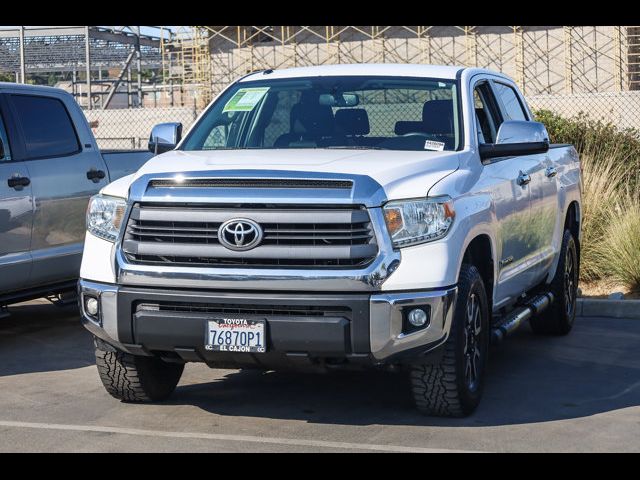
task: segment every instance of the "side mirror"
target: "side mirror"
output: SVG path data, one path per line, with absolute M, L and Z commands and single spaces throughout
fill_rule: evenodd
M 4 149 L 4 145 L 1 137 L 0 139 L 0 160 L 3 160 L 5 156 Z
M 479 147 L 480 156 L 482 160 L 499 157 L 527 155 L 547 152 L 549 148 L 549 136 L 544 125 L 540 122 L 526 121 L 513 121 L 509 120 L 502 123 L 497 134 L 496 143 L 490 144 L 481 144 Z
M 148 150 L 155 154 L 160 154 L 175 148 L 179 142 L 182 136 L 182 123 L 174 122 L 158 124 L 153 127 L 148 144 Z

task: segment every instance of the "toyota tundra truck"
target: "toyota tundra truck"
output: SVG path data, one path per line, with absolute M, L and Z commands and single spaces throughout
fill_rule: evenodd
M 378 368 L 404 372 L 419 411 L 438 416 L 466 416 L 476 409 L 483 391 L 490 342 L 499 342 L 526 321 L 537 334 L 566 335 L 575 320 L 581 232 L 581 173 L 578 155 L 572 145 L 551 145 L 545 126 L 535 121 L 519 88 L 509 77 L 489 70 L 448 66 L 354 64 L 258 71 L 237 80 L 217 96 L 182 139 L 180 124 L 166 123 L 154 127 L 149 147 L 160 153 L 135 173 L 107 185 L 90 201 L 79 287 L 83 324 L 94 336 L 98 372 L 108 393 L 125 402 L 159 401 L 174 392 L 186 362 L 202 362 L 214 368 L 302 369 L 315 370 Z

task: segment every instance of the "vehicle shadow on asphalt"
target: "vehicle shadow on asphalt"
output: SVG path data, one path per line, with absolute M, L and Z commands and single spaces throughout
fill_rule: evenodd
M 421 416 L 414 410 L 406 376 L 383 372 L 332 372 L 328 374 L 307 374 L 286 372 L 232 371 L 219 381 L 180 386 L 168 402 L 173 405 L 188 404 L 219 415 L 303 420 L 310 423 L 345 425 L 423 425 L 457 427 L 493 426 L 544 422 L 582 417 L 640 405 L 640 322 L 629 320 L 597 319 L 579 319 L 574 331 L 567 337 L 543 337 L 534 335 L 527 325 L 505 344 L 493 348 L 483 401 L 477 411 L 468 418 L 448 419 Z
M 19 374 L 73 369 L 94 365 L 95 359 L 91 336 L 81 325 L 77 306 L 57 307 L 44 300 L 38 303 L 20 304 L 10 307 L 11 316 L 0 319 L 0 377 Z
M 201 365 L 187 365 L 183 382 L 165 405 L 193 405 L 217 415 L 301 420 L 316 424 L 339 425 L 424 425 L 458 427 L 493 426 L 542 422 L 583 417 L 640 405 L 640 322 L 635 320 L 580 318 L 571 334 L 565 337 L 546 337 L 534 335 L 526 325 L 503 345 L 492 348 L 486 387 L 481 405 L 472 416 L 460 419 L 445 419 L 421 416 L 414 409 L 406 376 L 388 372 L 349 372 L 339 371 L 321 374 L 229 370 L 220 380 L 208 382 L 209 371 Z M 80 324 L 76 306 L 60 308 L 44 303 L 13 306 L 11 317 L 0 319 L 0 377 L 28 373 L 76 369 L 95 365 L 91 336 Z

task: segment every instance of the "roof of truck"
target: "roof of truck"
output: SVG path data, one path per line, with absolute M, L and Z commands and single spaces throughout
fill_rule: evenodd
M 368 76 L 393 76 L 422 77 L 446 79 L 455 79 L 458 73 L 466 67 L 419 64 L 371 63 L 359 64 L 342 64 L 301 67 L 273 70 L 268 74 L 268 78 L 288 78 L 322 76 L 359 75 Z M 240 81 L 249 81 L 264 77 L 266 70 L 249 74 Z
M 45 91 L 61 93 L 62 92 L 69 93 L 59 88 L 47 86 L 39 85 L 24 84 L 8 82 L 0 82 L 0 90 L 9 88 L 14 89 L 29 91 Z

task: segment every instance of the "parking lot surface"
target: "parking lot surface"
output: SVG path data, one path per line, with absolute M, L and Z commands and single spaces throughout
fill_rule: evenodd
M 298 452 L 352 452 L 563 451 L 640 451 L 640 320 L 579 318 L 570 336 L 558 338 L 534 336 L 526 325 L 503 345 L 492 349 L 486 389 L 479 409 L 467 419 L 446 419 L 425 417 L 414 412 L 405 377 L 384 372 L 312 374 L 226 370 L 213 370 L 201 364 L 188 364 L 175 394 L 165 403 L 144 405 L 120 403 L 105 392 L 95 369 L 91 337 L 80 324 L 74 307 L 59 308 L 40 300 L 11 307 L 12 316 L 0 320 L 0 451 L 88 451 L 95 452 L 132 451 L 236 452 L 255 451 Z

